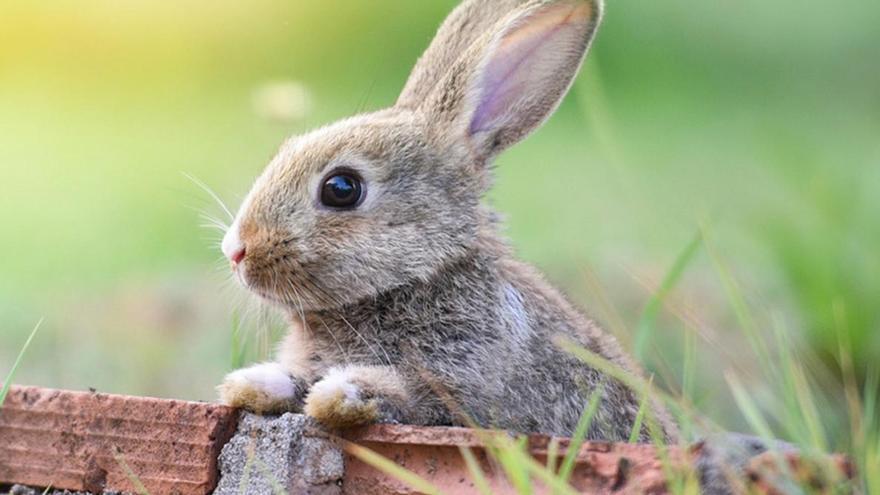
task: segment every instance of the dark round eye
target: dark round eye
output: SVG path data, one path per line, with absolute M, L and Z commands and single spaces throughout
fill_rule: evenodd
M 360 179 L 356 175 L 346 172 L 342 172 L 331 176 L 325 179 L 321 189 L 320 198 L 322 204 L 326 206 L 337 208 L 352 208 L 356 206 L 361 199 L 363 190 Z

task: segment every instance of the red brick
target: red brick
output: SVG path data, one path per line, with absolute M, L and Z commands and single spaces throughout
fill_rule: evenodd
M 475 454 L 494 494 L 513 494 L 517 492 L 506 479 L 503 469 L 487 453 L 487 446 L 492 444 L 491 436 L 505 433 L 480 431 L 463 428 L 431 428 L 400 425 L 375 425 L 346 432 L 343 436 L 345 440 L 371 449 L 423 478 L 447 494 L 479 494 L 457 446 L 467 446 Z M 586 442 L 578 451 L 570 483 L 580 492 L 596 494 L 618 494 L 669 493 L 664 466 L 657 448 L 653 445 L 598 442 Z M 417 494 L 404 484 L 364 463 L 355 456 L 347 455 L 343 487 L 345 493 L 364 495 L 379 494 Z M 833 484 L 855 478 L 854 467 L 845 456 L 833 455 L 812 466 L 796 453 L 790 452 L 783 456 L 799 482 L 810 482 L 815 486 L 814 476 L 833 466 Z M 778 466 L 775 454 L 764 454 L 753 459 L 747 469 L 746 485 L 754 493 L 774 494 L 780 480 L 774 478 L 773 468 Z M 670 468 L 679 473 L 692 472 L 701 447 L 668 446 L 663 454 Z M 552 437 L 531 434 L 528 438 L 527 451 L 536 461 L 545 465 Z M 560 465 L 569 443 L 569 439 L 556 439 L 558 445 L 556 466 Z M 826 488 L 839 485 L 825 484 Z M 540 488 L 537 493 L 547 493 Z
M 491 441 L 489 436 L 497 433 L 483 432 L 462 428 L 431 428 L 400 425 L 376 425 L 348 432 L 343 436 L 349 441 L 373 450 L 432 483 L 444 493 L 457 494 L 478 493 L 460 452 L 458 445 L 470 447 L 480 463 L 494 494 L 517 493 L 506 480 L 503 470 L 487 455 L 486 446 Z M 571 479 L 572 485 L 581 492 L 594 493 L 666 493 L 666 484 L 662 466 L 655 448 L 650 445 L 614 444 L 599 442 L 589 442 L 582 445 L 576 457 L 577 461 Z M 350 454 L 346 459 L 345 479 L 343 484 L 346 493 L 368 494 L 417 494 L 404 484 L 376 470 Z M 551 437 L 533 434 L 529 439 L 528 450 L 538 463 L 545 464 Z M 666 454 L 672 464 L 681 466 L 687 458 L 687 451 L 672 446 Z M 568 446 L 568 439 L 558 439 L 559 445 L 557 467 Z
M 136 488 L 123 466 L 127 465 L 142 484 L 153 494 L 209 494 L 218 480 L 216 460 L 221 448 L 235 430 L 236 414 L 234 410 L 214 404 L 13 386 L 0 412 L 0 445 L 4 454 L 0 457 L 0 484 L 20 484 L 96 492 L 106 490 L 135 492 Z
M 132 492 L 137 490 L 122 464 L 126 464 L 151 494 L 210 494 L 217 482 L 217 456 L 236 428 L 237 412 L 220 405 L 23 387 L 14 387 L 0 413 L 0 484 L 17 484 L 96 492 L 106 490 Z M 488 456 L 489 435 L 504 434 L 460 428 L 435 428 L 398 425 L 376 425 L 346 432 L 343 439 L 370 448 L 419 475 L 449 494 L 477 493 L 458 446 L 471 447 L 496 494 L 514 493 L 499 465 Z M 593 493 L 666 493 L 666 481 L 657 450 L 653 446 L 595 442 L 581 445 L 571 481 L 578 490 Z M 332 483 L 323 488 L 353 494 L 413 494 L 405 485 L 361 462 L 357 457 L 347 456 L 342 487 Z M 772 493 L 773 469 L 771 456 L 759 456 L 748 467 L 750 487 L 761 493 Z M 669 447 L 664 454 L 674 467 L 686 468 L 700 452 L 700 446 L 689 448 Z M 552 438 L 539 435 L 528 436 L 527 450 L 537 462 L 545 463 Z M 814 470 L 795 453 L 785 455 L 790 468 L 810 480 Z M 842 478 L 853 478 L 853 467 L 845 457 L 833 456 Z M 565 452 L 569 442 L 558 438 L 560 458 Z M 308 433 L 329 438 L 329 434 L 318 431 Z

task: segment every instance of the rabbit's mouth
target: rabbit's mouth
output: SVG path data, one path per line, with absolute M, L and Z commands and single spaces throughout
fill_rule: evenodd
M 248 290 L 264 301 L 281 308 L 299 312 L 317 309 L 322 309 L 326 306 L 325 297 L 321 296 L 326 290 L 316 285 L 312 277 L 298 269 L 293 269 L 286 265 L 269 265 L 248 260 L 233 269 L 238 282 Z
M 287 307 L 292 305 L 292 301 L 286 300 L 278 295 L 261 289 L 249 288 L 252 291 L 260 298 L 272 304 L 280 306 Z
M 244 276 L 239 274 L 238 278 L 241 284 L 248 290 L 265 302 L 284 308 L 299 308 L 301 303 L 295 295 L 293 290 L 281 290 L 275 283 L 273 289 L 265 285 L 248 282 Z

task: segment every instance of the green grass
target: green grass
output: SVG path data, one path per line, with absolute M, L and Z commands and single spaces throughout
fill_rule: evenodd
M 558 478 L 562 481 L 567 483 L 571 476 L 581 447 L 587 435 L 604 393 L 603 387 L 599 386 L 592 393 L 573 433 L 565 456 L 560 467 L 558 474 Z
M 635 420 L 632 426 L 631 432 L 628 441 L 630 443 L 637 443 L 639 440 L 643 423 L 645 420 L 652 393 L 652 388 L 653 376 L 646 383 Z
M 398 479 L 414 489 L 422 493 L 436 495 L 442 492 L 428 481 L 413 473 L 399 466 L 394 462 L 367 448 L 353 443 L 345 442 L 343 445 L 347 453 L 354 456 L 377 469 L 390 475 Z
M 113 458 L 124 472 L 129 481 L 135 489 L 138 495 L 150 495 L 150 493 L 147 489 L 138 475 L 134 472 L 125 459 L 123 454 L 118 447 L 114 447 L 112 454 Z
M 664 277 L 658 289 L 649 299 L 638 325 L 636 336 L 634 353 L 637 360 L 641 360 L 651 339 L 655 333 L 658 315 L 662 308 L 664 300 L 679 282 L 688 266 L 697 254 L 702 243 L 700 232 L 694 238 L 678 256 L 669 271 Z
M 27 339 L 21 347 L 15 360 L 11 368 L 8 372 L 2 384 L 2 388 L 0 388 L 0 408 L 4 404 L 16 373 L 33 340 L 42 324 L 43 320 L 40 320 L 33 328 Z

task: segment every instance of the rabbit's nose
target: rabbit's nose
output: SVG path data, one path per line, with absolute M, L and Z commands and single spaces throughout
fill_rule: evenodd
M 232 252 L 229 258 L 233 265 L 239 264 L 244 258 L 246 254 L 246 248 L 242 247 Z
M 238 231 L 237 225 L 233 225 L 233 227 L 228 231 L 224 237 L 221 247 L 224 254 L 234 266 L 238 265 L 246 256 L 246 247 L 240 238 Z

